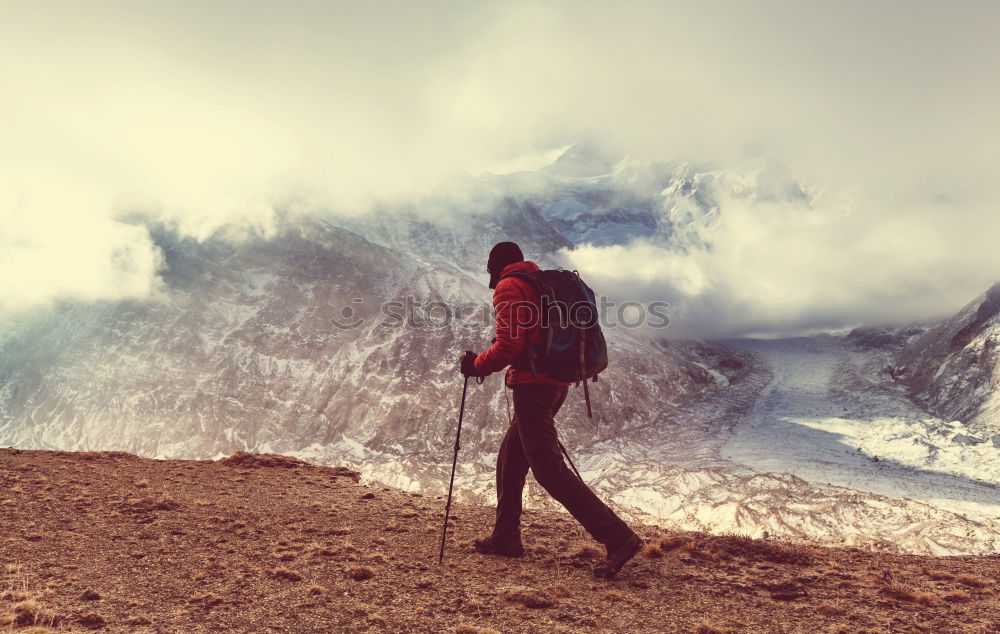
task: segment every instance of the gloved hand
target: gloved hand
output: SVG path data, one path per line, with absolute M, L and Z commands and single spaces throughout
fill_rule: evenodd
M 471 351 L 466 351 L 460 360 L 460 370 L 463 375 L 469 377 L 475 377 L 484 376 L 477 371 L 474 366 L 474 362 L 477 357 L 477 355 Z

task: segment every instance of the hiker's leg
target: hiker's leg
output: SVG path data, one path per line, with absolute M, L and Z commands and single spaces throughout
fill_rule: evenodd
M 616 544 L 628 539 L 633 535 L 632 530 L 591 491 L 589 487 L 570 470 L 563 460 L 554 423 L 554 417 L 566 396 L 568 387 L 524 384 L 514 386 L 514 405 L 519 437 L 528 463 L 535 478 L 541 486 L 570 512 L 596 540 L 606 545 Z
M 522 494 L 529 465 L 522 448 L 515 416 L 515 421 L 509 426 L 501 445 L 497 461 L 497 499 L 496 521 L 492 537 L 498 541 L 520 541 L 520 518 L 522 510 Z

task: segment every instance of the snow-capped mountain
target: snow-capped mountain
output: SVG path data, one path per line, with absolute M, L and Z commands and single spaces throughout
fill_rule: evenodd
M 543 217 L 575 244 L 587 243 L 602 246 L 627 243 L 637 238 L 647 239 L 682 252 L 711 245 L 710 229 L 719 221 L 725 205 L 733 201 L 755 204 L 780 202 L 806 210 L 812 204 L 812 196 L 787 171 L 765 158 L 748 160 L 727 170 L 695 163 L 646 161 L 628 157 L 612 158 L 595 148 L 574 146 L 542 173 L 545 179 L 535 175 L 531 181 L 532 188 L 526 196 L 539 206 Z
M 23 447 L 78 449 L 120 449 L 152 456 L 209 457 L 243 449 L 282 452 L 311 451 L 327 461 L 408 457 L 435 461 L 447 453 L 461 384 L 455 365 L 462 349 L 486 347 L 492 332 L 490 292 L 479 280 L 442 258 L 420 259 L 312 217 L 285 217 L 274 236 L 249 235 L 229 226 L 204 242 L 179 238 L 161 227 L 155 236 L 166 257 L 165 298 L 151 303 L 68 304 L 48 313 L 24 316 L 3 341 L 0 443 Z M 583 415 L 582 395 L 567 402 L 565 434 L 576 443 L 642 426 L 706 392 L 721 389 L 718 376 L 736 383 L 746 371 L 751 356 L 708 344 L 645 345 L 622 330 L 608 332 L 613 366 L 592 389 L 597 412 L 592 422 Z M 504 396 L 495 377 L 469 399 L 465 447 L 492 449 L 504 429 Z M 491 244 L 509 222 L 536 239 L 529 247 L 543 255 L 568 243 L 557 232 L 530 231 L 529 219 L 545 223 L 534 211 L 504 202 L 496 213 L 495 228 L 475 233 L 474 243 Z M 479 308 L 470 315 L 448 321 L 423 306 L 457 306 L 464 302 Z M 346 307 L 356 311 L 357 327 L 339 328 L 330 322 Z M 463 249 L 483 260 L 483 249 L 465 243 Z M 398 313 L 383 313 L 382 304 L 399 301 Z M 412 325 L 403 311 L 408 301 L 415 306 Z M 420 238 L 415 232 L 399 243 Z
M 493 245 L 501 241 L 516 241 L 527 256 L 538 259 L 564 248 L 571 248 L 575 245 L 542 217 L 540 208 L 531 200 L 517 199 L 512 196 L 498 196 L 477 201 L 478 207 L 468 209 L 454 202 L 444 204 L 432 218 L 413 209 L 381 209 L 359 216 L 330 215 L 326 221 L 364 237 L 372 242 L 394 249 L 421 261 L 444 262 L 486 281 L 486 256 Z
M 640 161 L 577 145 L 544 170 L 474 178 L 462 194 L 356 216 L 280 213 L 273 234 L 230 225 L 199 242 L 158 224 L 147 227 L 165 258 L 162 294 L 151 302 L 66 303 L 0 323 L 0 445 L 53 449 L 120 449 L 147 456 L 207 458 L 242 450 L 283 453 L 360 470 L 366 480 L 437 494 L 446 484 L 461 386 L 456 363 L 461 350 L 486 348 L 494 330 L 484 261 L 492 244 L 512 239 L 544 267 L 559 264 L 561 251 L 582 244 L 625 244 L 639 237 L 680 253 L 712 247 L 713 228 L 730 204 L 781 202 L 809 209 L 810 191 L 765 161 L 749 161 L 730 170 L 694 164 Z M 595 418 L 587 420 L 579 388 L 572 391 L 559 417 L 560 431 L 584 477 L 629 517 L 687 528 L 799 537 L 937 554 L 996 552 L 1000 516 L 1000 449 L 988 434 L 997 412 L 995 348 L 1000 291 L 996 286 L 954 318 L 933 328 L 860 329 L 845 337 L 822 336 L 772 341 L 690 342 L 653 338 L 622 328 L 606 329 L 612 365 L 592 387 Z M 493 455 L 507 424 L 507 399 L 498 376 L 479 386 L 470 383 L 457 482 L 458 499 L 488 504 L 493 500 Z M 532 484 L 528 504 L 552 503 Z M 463 305 L 473 309 L 453 316 L 444 307 Z
M 1000 282 L 967 305 L 953 317 L 935 326 L 906 346 L 899 356 L 897 375 L 911 390 L 914 396 L 940 416 L 960 420 L 978 432 L 980 440 L 994 439 L 995 444 L 1000 445 Z

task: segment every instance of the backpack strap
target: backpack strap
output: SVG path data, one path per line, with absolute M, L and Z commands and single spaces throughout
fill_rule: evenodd
M 535 274 L 523 271 L 515 271 L 506 274 L 499 278 L 498 283 L 504 279 L 513 277 L 525 280 L 532 284 L 539 291 L 539 282 Z
M 526 364 L 531 373 L 534 380 L 538 378 L 535 360 L 538 355 L 533 346 L 529 342 L 525 347 L 525 351 L 511 366 L 516 366 L 515 369 L 521 369 Z M 522 271 L 515 271 L 502 276 L 498 282 L 511 277 L 521 279 L 530 283 L 540 295 L 541 291 L 539 281 L 535 274 Z M 541 304 L 538 311 L 541 312 Z

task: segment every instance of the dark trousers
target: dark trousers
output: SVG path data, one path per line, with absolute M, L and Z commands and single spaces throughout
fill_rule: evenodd
M 497 461 L 497 488 L 498 502 L 493 538 L 497 541 L 519 539 L 520 516 L 522 511 L 522 493 L 529 467 L 537 481 L 550 495 L 565 507 L 578 522 L 598 541 L 606 545 L 617 545 L 632 536 L 632 530 L 592 492 L 590 488 L 571 471 L 563 460 L 553 418 L 566 398 L 568 387 L 530 384 L 513 385 L 514 418 L 502 442 Z

